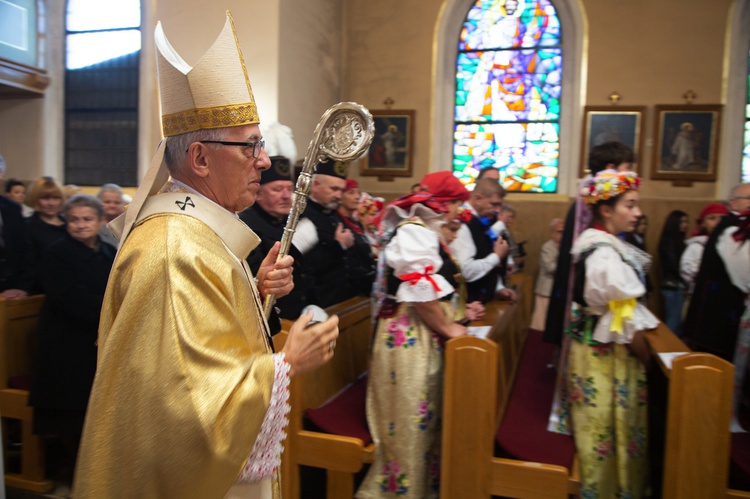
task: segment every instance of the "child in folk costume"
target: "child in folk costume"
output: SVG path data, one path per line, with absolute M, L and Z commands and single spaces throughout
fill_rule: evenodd
M 454 220 L 460 205 L 470 194 L 449 171 L 427 174 L 422 181 L 423 191 L 397 199 L 387 207 L 383 215 L 384 242 L 378 280 L 384 281 L 384 298 L 378 307 L 367 396 L 367 418 L 376 448 L 375 459 L 363 484 L 356 494 L 358 499 L 401 496 L 419 498 L 438 497 L 440 453 L 440 420 L 442 405 L 443 353 L 445 340 L 465 334 L 467 322 L 484 314 L 481 304 L 467 304 L 459 295 L 460 271 L 440 239 L 438 228 L 447 220 Z
M 606 170 L 583 182 L 581 196 L 591 209 L 593 221 L 574 243 L 571 253 L 575 263 L 575 279 L 571 325 L 565 330 L 569 338 L 562 395 L 562 417 L 557 430 L 563 432 L 572 430 L 581 464 L 582 498 L 641 497 L 645 492 L 647 473 L 647 440 L 646 373 L 644 365 L 648 355 L 643 330 L 657 327 L 659 320 L 638 300 L 646 294 L 645 275 L 651 258 L 648 254 L 622 241 L 617 234 L 634 230 L 641 214 L 638 191 L 640 180 L 635 173 Z

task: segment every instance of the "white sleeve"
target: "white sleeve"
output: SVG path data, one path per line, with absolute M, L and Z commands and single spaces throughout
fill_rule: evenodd
M 489 272 L 500 263 L 499 257 L 493 252 L 481 259 L 475 259 L 476 251 L 476 246 L 473 240 L 470 230 L 467 226 L 462 224 L 458 231 L 457 236 L 450 245 L 450 249 L 455 257 L 459 262 L 463 278 L 468 282 L 473 282 L 481 278 Z
M 719 255 L 723 261 L 727 270 L 732 283 L 744 293 L 750 292 L 750 242 L 746 241 L 735 241 L 732 236 L 736 231 L 738 227 L 729 227 L 717 238 L 716 248 Z
M 289 422 L 287 415 L 290 411 L 289 398 L 290 365 L 286 362 L 284 353 L 273 354 L 275 366 L 275 375 L 270 402 L 259 433 L 249 457 L 237 481 L 239 483 L 250 483 L 272 477 L 275 471 L 281 464 L 282 443 L 286 436 L 286 428 Z
M 304 255 L 314 247 L 318 242 L 318 238 L 317 229 L 311 220 L 307 218 L 301 218 L 298 222 L 295 232 L 292 238 L 292 244 Z
M 680 259 L 680 274 L 684 282 L 692 285 L 699 270 L 704 249 L 703 245 L 699 243 L 692 243 L 687 246 Z
M 643 304 L 637 303 L 632 317 L 623 319 L 623 333 L 614 332 L 611 327 L 614 314 L 609 308 L 611 302 L 633 298 L 637 299 L 646 293 L 646 289 L 633 268 L 626 264 L 615 249 L 605 246 L 595 250 L 586 260 L 586 279 L 584 289 L 584 295 L 588 308 L 600 316 L 593 335 L 594 340 L 603 343 L 617 342 L 622 344 L 631 342 L 635 333 L 640 330 L 653 328 L 657 326 L 659 321 Z
M 439 235 L 427 227 L 415 224 L 407 224 L 400 227 L 384 250 L 386 264 L 392 268 L 395 276 L 403 281 L 399 286 L 396 295 L 396 302 L 423 302 L 434 301 L 453 292 L 454 289 L 443 276 L 437 274 L 443 262 L 439 252 Z

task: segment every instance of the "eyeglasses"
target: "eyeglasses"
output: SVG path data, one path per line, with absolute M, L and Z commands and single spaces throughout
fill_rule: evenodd
M 245 147 L 252 150 L 252 155 L 254 159 L 257 159 L 260 155 L 261 150 L 265 148 L 265 141 L 249 142 L 218 141 L 216 140 L 201 140 L 200 143 L 212 143 L 224 145 L 229 146 L 236 146 Z

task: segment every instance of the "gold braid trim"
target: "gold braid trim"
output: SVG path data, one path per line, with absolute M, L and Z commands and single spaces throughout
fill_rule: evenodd
M 252 124 L 256 124 L 260 122 L 256 106 L 254 102 L 242 104 L 193 109 L 162 116 L 162 124 L 164 136 L 167 137 L 203 129 L 222 128 Z

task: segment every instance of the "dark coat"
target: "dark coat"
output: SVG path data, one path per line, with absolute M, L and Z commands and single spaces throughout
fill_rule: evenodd
M 36 212 L 26 220 L 29 236 L 31 243 L 31 259 L 33 267 L 34 276 L 33 293 L 42 293 L 45 291 L 40 269 L 40 265 L 46 250 L 54 243 L 67 235 L 67 230 L 65 224 L 57 226 L 46 223 L 41 218 L 38 212 Z
M 116 254 L 116 248 L 102 242 L 96 251 L 72 238 L 66 233 L 64 237 L 50 246 L 44 254 L 40 268 L 46 292 L 40 318 L 35 369 L 29 401 L 29 405 L 38 408 L 68 411 L 85 411 L 96 369 L 97 353 L 96 341 L 101 308 L 109 274 Z M 77 433 L 66 429 L 60 429 L 60 433 Z
M 718 238 L 728 227 L 737 225 L 738 219 L 734 214 L 725 216 L 709 237 L 706 243 L 700 267 L 695 280 L 695 286 L 684 324 L 684 335 L 695 349 L 716 354 L 732 363 L 740 318 L 744 310 L 744 294 L 732 283 L 723 261 L 717 252 L 716 245 Z
M 17 203 L 0 196 L 0 216 L 2 216 L 2 234 L 3 246 L 0 250 L 0 292 L 9 289 L 19 289 L 31 294 L 32 290 L 34 264 L 32 258 L 31 243 L 26 224 L 22 216 L 21 208 Z
M 335 238 L 335 232 L 340 220 L 334 216 L 333 212 L 309 198 L 303 216 L 308 219 L 317 227 L 318 243 L 304 255 L 304 263 L 305 271 L 311 280 L 312 291 L 308 294 L 310 298 L 309 304 L 314 304 L 324 308 L 341 302 L 349 298 L 345 275 L 342 271 L 347 267 L 347 256 L 346 252 Z
M 575 223 L 576 203 L 574 202 L 568 211 L 565 221 L 563 234 L 560 245 L 556 270 L 554 276 L 545 326 L 544 341 L 557 344 L 561 344 L 563 332 L 568 312 L 568 305 L 571 282 L 574 276 L 571 268 L 572 257 L 570 252 L 572 248 Z
M 281 240 L 287 217 L 279 219 L 270 215 L 256 204 L 240 213 L 239 217 L 260 237 L 261 243 L 250 254 L 247 259 L 248 264 L 255 276 L 263 260 L 276 242 Z M 276 306 L 279 310 L 279 317 L 295 321 L 299 317 L 302 309 L 309 301 L 308 294 L 310 290 L 309 280 L 304 271 L 303 258 L 299 251 L 292 244 L 288 252 L 294 259 L 293 274 L 294 288 L 290 294 L 277 300 Z
M 472 282 L 467 283 L 467 287 L 468 295 L 467 302 L 479 301 L 484 304 L 494 299 L 498 281 L 504 273 L 504 270 L 507 266 L 507 258 L 504 257 L 499 267 L 495 267 L 482 277 Z M 489 226 L 482 223 L 480 219 L 475 216 L 466 224 L 469 230 L 476 248 L 475 259 L 482 259 L 492 253 L 494 242 L 487 233 Z
M 372 288 L 376 273 L 375 262 L 371 247 L 363 228 L 359 221 L 343 216 L 337 212 L 334 217 L 343 224 L 343 228 L 351 230 L 354 237 L 354 242 L 353 246 L 347 249 L 345 262 L 346 266 L 345 271 L 347 276 L 346 281 L 349 296 L 370 296 L 372 292 Z

